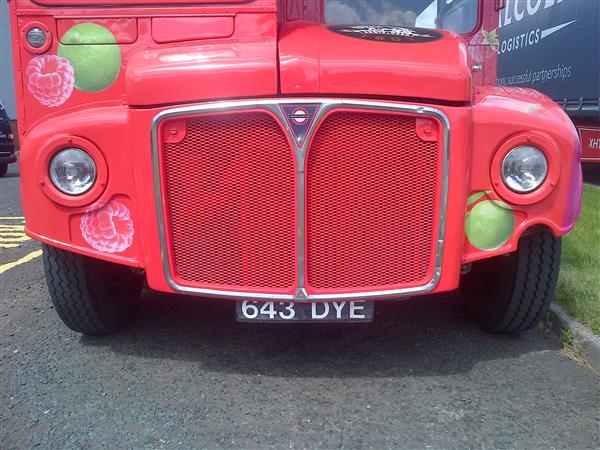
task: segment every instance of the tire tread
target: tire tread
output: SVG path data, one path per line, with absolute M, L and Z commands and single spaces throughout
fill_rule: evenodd
M 489 331 L 507 334 L 516 334 L 531 328 L 542 320 L 552 300 L 558 277 L 560 263 L 561 239 L 553 236 L 549 230 L 543 229 L 522 237 L 516 252 L 505 257 L 501 256 L 479 262 L 480 268 L 474 276 L 469 274 L 461 281 L 463 296 L 467 307 L 467 311 L 481 326 Z M 471 289 L 471 285 L 477 286 L 477 289 Z
M 124 298 L 118 300 L 124 303 L 119 314 L 109 314 L 106 308 L 105 302 L 115 301 L 111 296 L 103 295 L 96 290 L 93 285 L 109 281 L 102 279 L 103 274 L 101 270 L 89 270 L 85 268 L 89 258 L 47 245 L 43 245 L 43 260 L 46 279 L 51 300 L 61 320 L 72 330 L 86 334 L 105 334 L 113 332 L 121 326 L 128 317 L 130 308 L 126 308 L 126 302 L 131 299 Z
M 560 239 L 554 238 L 548 230 L 525 237 L 522 240 L 523 250 L 518 252 L 517 271 L 517 278 L 512 294 L 511 304 L 516 306 L 514 313 L 506 316 L 498 331 L 504 333 L 517 333 L 531 328 L 542 320 L 552 300 L 556 285 L 560 262 Z

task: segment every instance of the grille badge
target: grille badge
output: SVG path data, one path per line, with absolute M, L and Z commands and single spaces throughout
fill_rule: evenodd
M 303 144 L 307 134 L 315 118 L 320 107 L 320 104 L 284 104 L 280 106 L 285 117 L 288 125 L 292 133 L 298 144 Z

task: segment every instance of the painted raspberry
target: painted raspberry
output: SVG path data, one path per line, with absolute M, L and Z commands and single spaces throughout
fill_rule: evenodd
M 86 214 L 81 217 L 80 227 L 84 240 L 95 249 L 103 252 L 112 253 L 116 253 L 123 252 L 132 245 L 134 233 L 134 228 L 129 209 L 122 203 L 113 199 L 101 208 L 92 212 Z
M 496 28 L 488 32 L 483 29 L 473 37 L 469 43 L 469 48 L 473 61 L 478 65 L 486 59 L 485 48 L 487 45 L 493 51 L 497 53 L 499 49 L 499 42 Z M 492 57 L 489 54 L 487 58 Z
M 28 89 L 33 96 L 42 104 L 46 106 L 53 107 L 61 105 L 70 97 L 73 90 L 75 80 L 73 68 L 67 59 L 54 55 L 45 55 L 32 58 L 28 64 L 26 71 L 26 78 Z

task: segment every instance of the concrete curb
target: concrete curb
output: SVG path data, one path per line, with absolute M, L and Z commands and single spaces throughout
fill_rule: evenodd
M 555 303 L 551 303 L 549 314 L 550 320 L 550 327 L 556 334 L 560 336 L 563 329 L 567 328 L 571 331 L 574 342 L 581 346 L 585 358 L 595 370 L 600 371 L 600 337 L 596 336 L 586 327 L 569 316 L 561 306 Z

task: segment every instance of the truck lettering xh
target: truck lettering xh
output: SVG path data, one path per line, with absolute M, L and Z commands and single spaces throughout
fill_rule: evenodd
M 547 97 L 533 90 L 488 86 L 477 59 L 494 50 L 499 2 L 467 0 L 440 1 L 268 0 L 110 0 L 10 0 L 21 143 L 21 181 L 27 234 L 44 243 L 44 263 L 50 293 L 58 314 L 71 329 L 90 334 L 112 333 L 132 315 L 143 283 L 158 291 L 237 301 L 238 320 L 271 321 L 370 321 L 377 300 L 393 300 L 460 289 L 468 311 L 487 330 L 512 334 L 530 328 L 542 318 L 553 295 L 559 267 L 561 236 L 572 230 L 579 213 L 582 192 L 578 134 L 564 112 Z

